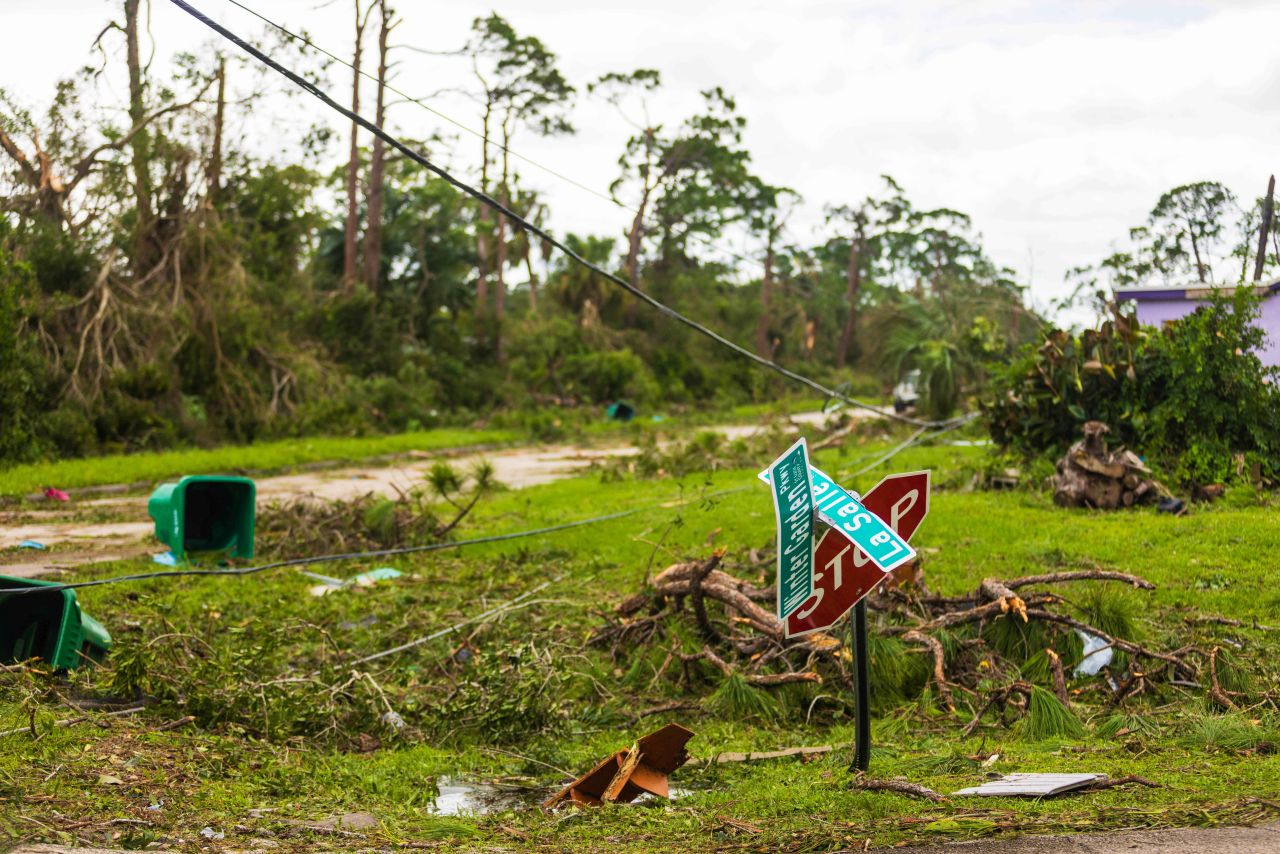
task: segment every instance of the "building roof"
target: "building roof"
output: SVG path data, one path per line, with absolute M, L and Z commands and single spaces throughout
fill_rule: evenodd
M 1119 301 L 1133 300 L 1137 301 L 1204 300 L 1213 292 L 1217 291 L 1229 296 L 1236 290 L 1238 284 L 1192 282 L 1182 285 L 1172 285 L 1166 284 L 1134 286 L 1113 288 L 1113 292 Z M 1256 285 L 1267 298 L 1280 293 L 1280 277 Z

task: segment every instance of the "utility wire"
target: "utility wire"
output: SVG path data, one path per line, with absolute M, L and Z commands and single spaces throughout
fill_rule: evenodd
M 203 569 L 184 569 L 166 570 L 78 582 L 18 588 L 0 588 L 0 594 L 36 593 L 173 577 L 244 576 L 285 567 L 447 550 L 549 534 L 626 517 L 653 508 L 645 506 L 556 525 L 453 542 L 444 542 L 372 551 L 345 553 L 288 559 L 250 567 Z
M 663 501 L 615 512 L 548 526 L 451 542 L 445 542 L 362 552 L 352 552 L 287 559 L 254 566 L 207 569 L 183 569 L 163 570 L 84 581 L 25 587 L 0 588 L 0 594 L 20 595 L 177 577 L 235 577 L 252 575 L 279 568 L 449 550 L 551 534 L 632 516 L 649 510 L 669 508 L 743 492 L 755 487 L 754 483 L 699 495 L 690 498 Z M 927 428 L 920 428 L 904 441 L 868 465 L 841 479 L 848 480 L 857 477 L 886 462 L 905 450 L 963 426 L 968 421 L 958 421 L 926 435 Z
M 423 100 L 410 95 L 396 87 L 386 80 L 362 69 L 358 72 L 361 77 L 384 86 L 388 90 L 465 132 L 479 139 L 486 139 L 484 134 L 430 105 Z M 521 154 L 498 142 L 491 140 L 490 145 L 554 177 L 621 208 L 634 211 L 619 200 L 603 193 L 571 177 Z M 289 38 L 299 42 L 352 71 L 356 70 L 352 64 L 302 35 L 294 32 L 238 0 L 226 1 L 252 15 Z
M 752 485 L 722 490 L 689 498 L 655 503 L 616 512 L 549 526 L 452 542 L 443 542 L 381 550 L 343 553 L 287 559 L 254 566 L 207 569 L 184 569 L 162 570 L 87 581 L 43 585 L 32 587 L 0 588 L 0 594 L 28 594 L 175 577 L 218 577 L 251 575 L 270 570 L 288 567 L 457 549 L 467 546 L 488 544 L 545 535 L 623 518 L 650 510 L 678 506 L 697 500 L 706 500 L 745 491 Z
M 416 647 L 492 616 L 503 614 L 536 603 L 523 601 L 561 579 L 552 579 L 542 583 L 509 601 L 458 623 L 395 647 L 345 663 L 344 666 L 355 666 L 405 651 Z
M 289 38 L 299 42 L 370 81 L 377 83 L 405 100 L 416 105 L 478 139 L 486 140 L 485 134 L 431 106 L 422 99 L 410 95 L 383 78 L 362 69 L 357 70 L 353 64 L 298 33 L 292 31 L 238 0 L 226 1 L 252 15 Z M 606 194 L 559 171 L 536 161 L 495 140 L 488 140 L 495 148 L 595 197 L 633 214 L 640 213 L 637 208 L 622 201 L 614 196 Z M 716 244 L 706 237 L 695 233 L 690 238 L 713 250 L 724 253 L 738 261 L 760 266 L 762 261 L 738 253 L 733 250 Z M 419 51 L 430 55 L 430 51 Z M 449 55 L 448 51 L 439 55 Z
M 324 104 L 382 140 L 390 146 L 461 191 L 493 209 L 563 253 L 571 260 L 618 286 L 654 309 L 756 364 L 823 395 L 840 399 L 848 405 L 875 412 L 884 417 L 919 426 L 934 428 L 963 422 L 972 416 L 964 416 L 944 421 L 928 421 L 901 415 L 850 397 L 754 353 L 656 299 L 631 283 L 589 261 L 542 228 L 529 221 L 483 191 L 464 182 L 362 116 L 338 103 L 319 87 L 272 59 L 256 47 L 205 15 L 184 0 L 170 0 L 178 7 L 318 99 Z

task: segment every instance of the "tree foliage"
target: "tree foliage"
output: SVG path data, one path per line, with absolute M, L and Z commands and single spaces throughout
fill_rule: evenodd
M 600 405 L 624 396 L 647 407 L 709 405 L 775 396 L 779 382 L 685 328 L 638 309 L 640 304 L 394 152 L 355 146 L 320 125 L 296 147 L 255 155 L 253 109 L 263 96 L 289 97 L 259 70 L 210 49 L 180 55 L 170 69 L 152 68 L 137 47 L 142 3 L 118 0 L 115 22 L 101 36 L 101 63 L 60 83 L 43 112 L 0 96 L 0 460 L 320 432 L 357 433 L 467 420 L 495 410 Z M 567 237 L 575 251 L 738 341 L 831 383 L 853 379 L 864 392 L 887 391 L 908 367 L 930 373 L 930 411 L 949 411 L 982 383 L 984 360 L 1010 351 L 1037 326 L 1010 274 L 988 259 L 967 216 L 948 209 L 916 210 L 896 182 L 859 203 L 834 202 L 827 230 L 809 243 L 788 232 L 798 196 L 756 169 L 746 142 L 747 122 L 731 92 L 709 87 L 688 115 L 657 115 L 649 102 L 663 82 L 655 70 L 606 74 L 582 88 L 613 105 L 635 130 L 621 152 L 613 195 L 633 212 L 628 228 Z M 494 14 L 476 19 L 456 61 L 469 64 L 483 136 L 476 182 L 525 216 L 554 228 L 556 212 L 510 156 L 511 143 L 528 134 L 571 134 L 576 91 L 550 46 Z M 385 74 L 397 67 L 382 44 L 396 20 L 387 4 L 361 2 L 355 22 L 379 20 L 377 65 Z M 452 139 L 406 140 L 439 160 L 455 153 Z M 313 68 L 309 74 L 329 89 L 351 81 Z M 982 348 L 971 346 L 977 325 L 991 332 Z
M 1280 480 L 1280 371 L 1264 368 L 1257 355 L 1266 335 L 1257 324 L 1260 297 L 1251 287 L 1239 287 L 1230 295 L 1220 292 L 1191 314 L 1156 331 L 1139 326 L 1135 316 L 1112 306 L 1111 315 L 1096 328 L 1076 334 L 1054 328 L 995 377 L 985 408 L 994 442 L 1026 457 L 1057 456 L 1080 437 L 1083 422 L 1094 420 L 1107 422 L 1117 440 L 1153 461 L 1181 485 L 1199 485 L 1241 479 L 1270 485 Z

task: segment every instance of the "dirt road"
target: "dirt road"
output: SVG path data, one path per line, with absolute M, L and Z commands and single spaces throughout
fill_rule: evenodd
M 981 840 L 930 846 L 919 846 L 869 850 L 892 852 L 896 854 L 1130 854 L 1147 851 L 1163 854 L 1275 854 L 1280 851 L 1280 824 L 1268 824 L 1255 827 L 1162 830 L 1054 837 L 1033 836 L 999 840 Z M 95 848 L 69 848 L 52 845 L 29 845 L 14 849 L 10 854 L 125 854 L 117 851 Z M 240 850 L 253 851 L 275 850 L 276 840 L 267 840 L 272 843 L 272 848 L 248 846 Z
M 1275 854 L 1280 851 L 1280 822 L 1252 827 L 1224 828 L 1195 828 L 1049 837 L 1040 836 L 1022 837 L 1004 840 L 983 840 L 934 846 L 918 846 L 890 849 L 897 854 L 1116 854 L 1149 851 L 1161 854 Z
M 0 513 L 0 575 L 38 577 L 85 564 L 143 556 L 164 550 L 151 537 L 153 525 L 147 515 L 144 496 L 134 496 L 74 501 L 70 507 L 19 513 Z M 483 459 L 493 465 L 497 480 L 513 490 L 540 485 L 577 474 L 597 461 L 636 453 L 635 447 L 620 444 L 597 449 L 565 444 L 546 447 L 523 447 L 477 454 L 414 453 L 388 465 L 355 464 L 345 467 L 257 478 L 258 503 L 309 497 L 326 500 L 349 500 L 369 493 L 393 497 L 421 482 L 434 464 L 443 457 L 462 472 Z M 710 427 L 729 439 L 745 438 L 762 429 L 761 423 Z M 804 412 L 791 416 L 794 423 L 816 425 L 826 420 L 822 412 Z M 51 551 L 13 550 L 26 539 L 57 548 Z

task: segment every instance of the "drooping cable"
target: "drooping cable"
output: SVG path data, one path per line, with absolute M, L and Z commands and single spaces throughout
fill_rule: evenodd
M 884 417 L 919 426 L 935 428 L 971 420 L 972 414 L 942 421 L 928 421 L 898 414 L 842 394 L 815 380 L 784 367 L 747 349 L 653 297 L 633 284 L 587 260 L 542 228 L 529 221 L 483 191 L 464 182 L 361 115 L 341 105 L 316 85 L 277 62 L 253 45 L 213 20 L 184 0 L 170 0 L 178 7 L 334 110 L 459 190 L 501 214 L 520 227 L 554 247 L 574 262 L 616 285 L 660 313 L 680 323 L 754 363 L 829 398 L 837 398 L 847 405 L 871 411 Z

